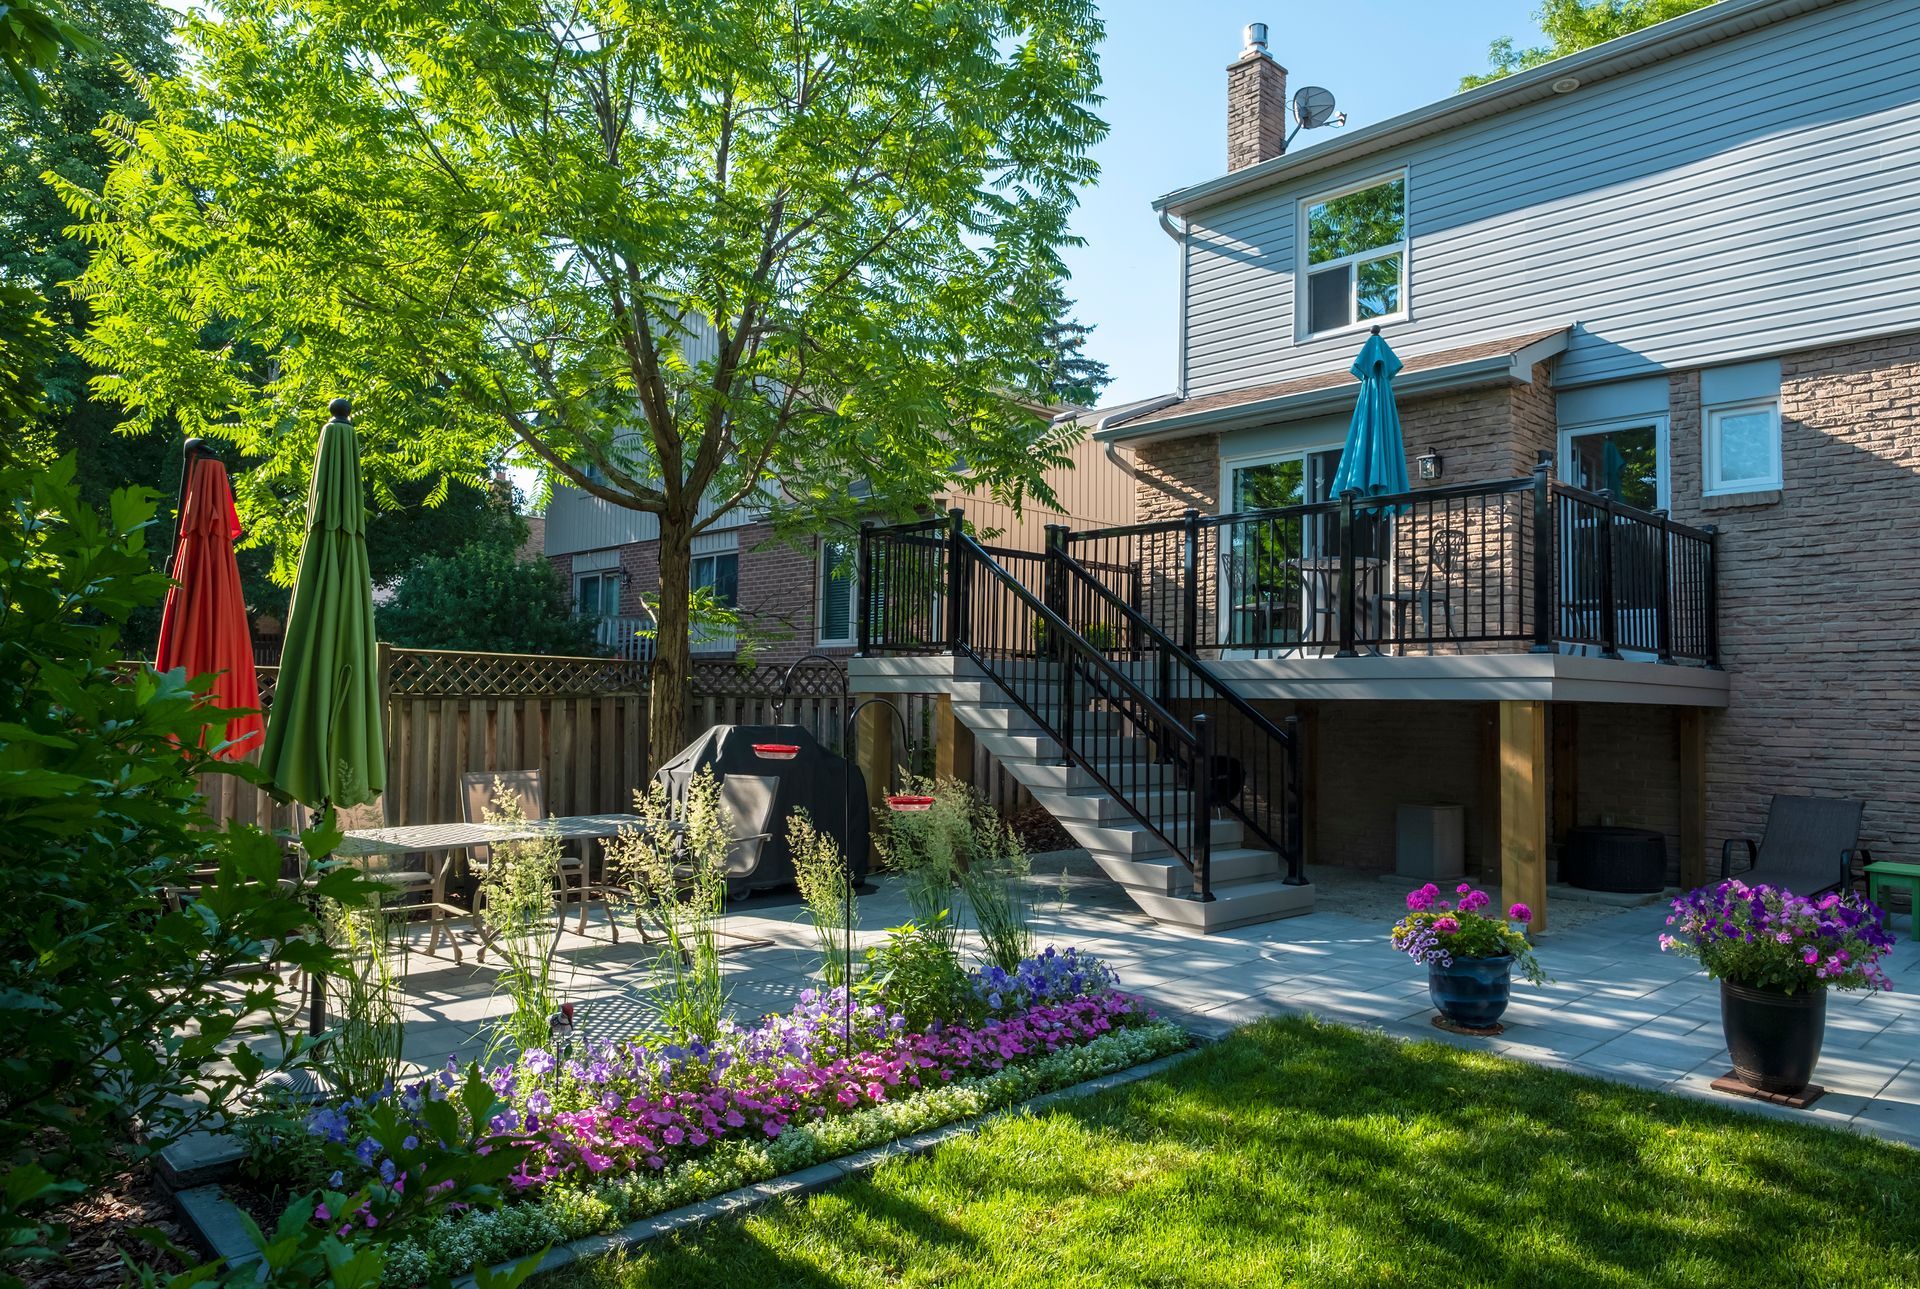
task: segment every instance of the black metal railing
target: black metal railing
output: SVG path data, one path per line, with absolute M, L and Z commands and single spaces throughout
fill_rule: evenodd
M 1047 602 L 1083 639 L 1098 645 L 1103 637 L 1126 643 L 1105 650 L 1163 709 L 1191 725 L 1202 720 L 1211 732 L 1212 805 L 1238 818 L 1246 829 L 1286 861 L 1288 883 L 1302 884 L 1302 762 L 1296 717 L 1277 723 L 1213 674 L 1201 661 L 1130 606 L 1111 586 L 1109 578 L 1067 554 L 1065 527 L 1050 528 Z
M 1547 652 L 1565 644 L 1597 647 L 1607 657 L 1627 650 L 1667 660 L 1716 664 L 1714 533 L 1552 481 L 1545 461 L 1530 476 L 1217 516 L 1190 511 L 1180 519 L 1067 534 L 1065 550 L 1084 566 L 1130 570 L 1130 593 L 1103 574 L 1101 583 L 1185 651 L 1240 650 L 1351 655 L 1363 651 L 1476 652 L 1519 646 Z
M 939 618 L 938 645 L 974 662 L 1059 750 L 1063 763 L 1081 769 L 1130 816 L 1178 857 L 1192 876 L 1194 899 L 1212 901 L 1211 830 L 1213 776 L 1198 770 L 1212 764 L 1212 733 L 1204 713 L 1195 713 L 1190 723 L 1168 711 L 1101 649 L 1085 639 L 1034 589 L 967 533 L 957 510 L 940 522 L 863 530 L 861 542 L 862 570 L 869 578 L 894 577 L 886 588 L 863 581 L 859 632 L 862 648 L 873 653 L 927 652 L 936 635 L 922 628 L 930 614 Z M 929 593 L 925 576 L 903 576 L 903 569 L 922 570 L 929 545 L 937 546 L 945 575 L 938 593 Z M 1013 560 L 1023 574 L 1044 576 L 1045 556 L 1022 551 Z M 906 588 L 911 603 L 898 603 Z

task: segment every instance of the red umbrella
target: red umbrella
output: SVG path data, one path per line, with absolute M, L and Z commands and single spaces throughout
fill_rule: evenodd
M 218 708 L 250 709 L 251 713 L 230 719 L 218 756 L 239 760 L 258 745 L 264 730 L 250 635 L 233 543 L 241 532 L 225 465 L 209 456 L 190 460 L 178 518 L 177 542 L 169 569 L 176 585 L 168 591 L 160 627 L 155 666 L 162 671 L 183 667 L 190 676 L 210 674 L 215 678 L 208 699 Z

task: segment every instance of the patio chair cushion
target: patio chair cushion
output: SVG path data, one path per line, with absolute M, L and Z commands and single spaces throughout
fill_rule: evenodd
M 1801 895 L 1817 895 L 1844 883 L 1850 855 L 1858 846 L 1864 803 L 1849 799 L 1775 795 L 1770 803 L 1765 831 L 1751 870 L 1741 875 L 1745 881 L 1785 887 Z

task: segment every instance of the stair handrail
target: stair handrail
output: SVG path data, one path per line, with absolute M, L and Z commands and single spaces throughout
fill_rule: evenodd
M 972 537 L 957 529 L 954 536 L 963 557 L 1011 592 L 1018 603 L 1045 625 L 1048 647 L 1076 655 L 1074 663 L 1062 658 L 1062 686 L 1068 686 L 1076 666 L 1118 693 L 1117 705 L 1144 713 L 1158 729 L 1148 731 L 1149 740 L 1173 745 L 1184 753 L 1193 806 L 1189 813 L 1188 842 L 1184 846 L 1136 805 L 1075 743 L 1022 697 L 1017 685 L 997 671 L 989 658 L 976 648 L 969 631 L 959 632 L 954 648 L 976 664 L 1059 745 L 1069 762 L 1080 767 L 1131 816 L 1177 855 L 1193 877 L 1195 898 L 1203 903 L 1215 899 L 1211 888 L 1210 773 L 1203 771 L 1203 754 L 1208 741 L 1204 714 L 1196 719 L 1197 730 L 1189 728 L 1073 629 L 1068 621 L 1027 588 Z M 1147 731 L 1148 723 L 1134 715 L 1132 723 Z M 1102 694 L 1109 702 L 1116 701 L 1113 694 Z M 1178 768 L 1179 758 L 1169 759 Z M 1035 649 L 1036 658 L 1046 651 Z
M 1297 819 L 1301 801 L 1301 761 L 1298 737 L 1281 728 L 1146 617 L 1114 593 L 1058 543 L 1049 554 L 1121 616 L 1121 620 L 1156 647 L 1169 666 L 1175 660 L 1213 694 L 1258 731 L 1282 747 L 1288 759 L 1289 791 L 1292 797 L 1290 819 Z M 1298 837 L 1275 838 L 1250 813 L 1231 801 L 1224 806 L 1272 847 L 1287 863 L 1289 884 L 1303 882 L 1301 848 Z

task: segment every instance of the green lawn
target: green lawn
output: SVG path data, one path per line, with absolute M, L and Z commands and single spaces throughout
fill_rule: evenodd
M 1888 1286 L 1920 1284 L 1920 1154 L 1900 1147 L 1547 1071 L 1434 1043 L 1409 1045 L 1309 1021 L 1256 1024 L 1170 1072 L 1038 1117 L 1013 1118 L 920 1158 L 893 1162 L 860 1181 L 542 1282 L 551 1289 L 620 1286 L 1048 1286 L 1493 1285 Z

